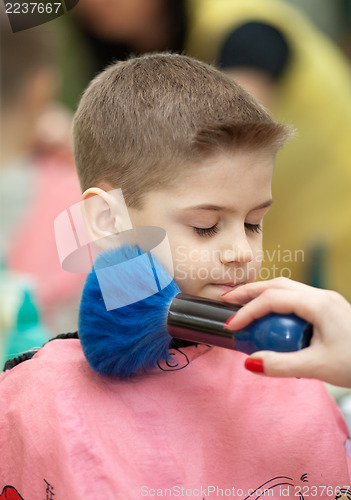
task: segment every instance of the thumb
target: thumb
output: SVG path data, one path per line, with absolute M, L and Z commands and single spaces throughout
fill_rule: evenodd
M 245 360 L 245 368 L 253 372 L 275 377 L 293 377 L 318 378 L 318 366 L 316 366 L 316 359 L 319 359 L 310 347 L 296 352 L 286 353 L 280 353 L 269 351 L 260 351 L 256 352 Z

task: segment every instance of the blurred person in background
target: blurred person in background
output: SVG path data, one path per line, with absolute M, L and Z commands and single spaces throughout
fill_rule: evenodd
M 340 44 L 343 49 L 351 61 L 351 0 L 342 0 L 342 9 L 344 25 L 340 38 Z
M 90 52 L 91 59 L 90 76 L 104 69 L 106 65 L 115 59 L 124 60 L 132 54 L 136 55 L 151 52 L 167 51 L 180 52 L 184 49 L 187 23 L 187 0 L 81 0 L 70 15 L 74 18 L 76 28 L 82 35 Z
M 263 280 L 283 275 L 312 285 L 332 288 L 351 299 L 351 236 L 349 220 L 351 209 L 351 159 L 349 143 L 351 132 L 351 74 L 348 60 L 331 40 L 315 27 L 296 9 L 285 2 L 277 0 L 131 0 L 81 0 L 71 14 L 88 43 L 95 73 L 114 59 L 125 59 L 131 54 L 163 50 L 180 51 L 204 61 L 216 64 L 243 85 L 271 110 L 277 120 L 291 124 L 297 129 L 298 137 L 288 145 L 278 160 L 273 188 L 275 200 L 274 208 L 265 222 L 265 252 L 261 275 Z
M 273 0 L 257 1 L 205 0 L 188 36 L 188 48 L 195 57 L 214 61 L 270 108 L 277 119 L 290 123 L 297 129 L 298 137 L 289 144 L 278 160 L 273 187 L 275 205 L 265 223 L 265 258 L 261 274 L 262 279 L 273 278 L 281 275 L 321 287 L 331 287 L 342 293 L 350 300 L 351 296 L 350 282 L 351 276 L 351 233 L 349 229 L 349 215 L 351 211 L 351 160 L 349 142 L 351 134 L 351 75 L 349 63 L 336 46 L 308 22 L 299 12 L 283 2 Z M 278 245 L 273 243 L 278 238 Z
M 80 199 L 80 187 L 75 171 L 70 137 L 71 113 L 57 104 L 56 97 L 60 83 L 60 75 L 54 61 L 55 42 L 54 36 L 48 27 L 12 33 L 4 15 L 1 22 L 1 113 L 0 206 L 1 221 L 0 228 L 0 256 L 2 265 L 7 271 L 0 299 L 2 314 L 8 314 L 6 284 L 11 272 L 13 276 L 27 278 L 47 329 L 53 331 L 70 328 L 77 322 L 79 298 L 84 279 L 83 275 L 68 273 L 61 268 L 57 252 L 54 231 L 54 220 L 60 212 Z M 16 313 L 14 309 L 14 318 L 3 320 L 2 328 L 15 327 Z M 17 307 L 22 303 L 19 296 Z
M 351 47 L 350 43 L 351 39 L 351 0 L 333 0 L 331 3 L 330 0 L 310 0 L 307 2 L 304 0 L 284 0 L 303 11 L 312 22 L 326 34 L 334 40 L 346 54 L 351 59 Z

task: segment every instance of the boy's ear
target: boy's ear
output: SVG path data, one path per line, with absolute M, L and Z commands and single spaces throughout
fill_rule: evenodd
M 126 204 L 123 197 L 121 189 L 115 189 L 110 191 L 106 191 L 97 187 L 91 187 L 82 194 L 81 201 L 81 208 L 83 219 L 91 240 L 98 247 L 102 249 L 110 248 L 116 244 L 117 235 L 126 230 L 132 229 L 132 224 L 128 212 Z

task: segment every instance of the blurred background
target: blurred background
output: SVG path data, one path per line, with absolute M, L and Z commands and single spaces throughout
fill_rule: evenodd
M 55 216 L 80 199 L 80 190 L 74 167 L 71 139 L 71 119 L 83 91 L 93 76 L 114 60 L 126 59 L 131 55 L 163 50 L 181 52 L 214 64 L 234 78 L 256 96 L 278 120 L 293 125 L 297 130 L 297 135 L 278 156 L 273 187 L 274 205 L 264 223 L 264 260 L 260 277 L 267 280 L 281 275 L 317 286 L 336 289 L 351 301 L 351 89 L 351 0 L 80 0 L 78 5 L 64 15 L 38 27 L 13 33 L 1 3 L 1 109 L 0 212 L 0 296 L 1 360 L 42 343 L 47 339 L 60 333 L 76 330 L 80 295 L 85 275 L 62 271 L 57 253 L 53 228 Z

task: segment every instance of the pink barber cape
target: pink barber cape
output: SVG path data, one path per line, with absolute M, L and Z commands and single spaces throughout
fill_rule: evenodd
M 135 500 L 143 498 L 192 498 L 197 499 L 230 498 L 244 500 L 260 498 L 329 499 L 350 499 L 351 447 L 346 426 L 337 407 L 321 383 L 307 380 L 265 378 L 247 372 L 243 367 L 244 355 L 233 351 L 205 346 L 191 346 L 172 351 L 172 364 L 161 364 L 151 371 L 127 381 L 102 377 L 91 370 L 84 357 L 79 340 L 64 339 L 51 341 L 32 358 L 3 373 L 0 378 L 0 499 L 23 500 Z

